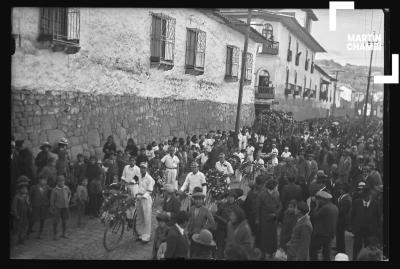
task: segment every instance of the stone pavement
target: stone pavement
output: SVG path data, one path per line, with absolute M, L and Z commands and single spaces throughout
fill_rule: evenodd
M 105 227 L 99 218 L 90 219 L 86 217 L 86 225 L 82 228 L 77 228 L 76 221 L 76 216 L 75 212 L 71 212 L 71 217 L 68 224 L 67 233 L 69 239 L 60 239 L 55 242 L 52 238 L 52 219 L 48 219 L 43 233 L 43 239 L 39 240 L 35 238 L 36 234 L 32 234 L 30 239 L 26 240 L 24 245 L 18 245 L 12 244 L 10 251 L 10 259 L 63 259 L 90 260 L 94 259 L 99 260 L 146 260 L 151 259 L 152 249 L 152 242 L 145 244 L 135 241 L 131 230 L 125 230 L 123 238 L 119 246 L 114 250 L 108 253 L 103 246 L 103 235 Z M 153 213 L 152 220 L 153 231 L 156 226 L 155 212 Z M 159 200 L 157 207 L 161 206 Z M 39 229 L 35 225 L 34 230 Z M 155 236 L 153 232 L 151 240 Z

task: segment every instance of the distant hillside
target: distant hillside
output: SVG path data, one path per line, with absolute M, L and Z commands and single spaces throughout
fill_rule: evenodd
M 345 71 L 338 74 L 338 85 L 342 84 L 344 85 L 348 85 L 352 87 L 357 90 L 365 92 L 367 87 L 367 77 L 359 77 L 362 76 L 367 76 L 369 67 L 367 66 L 359 66 L 348 64 L 344 66 L 332 60 L 323 60 L 315 60 L 316 64 L 320 66 L 323 69 L 329 74 L 334 74 L 334 70 L 341 70 Z M 375 72 L 379 72 L 384 73 L 383 67 L 371 67 L 371 75 Z M 374 92 L 383 91 L 383 84 L 378 84 L 374 85 Z M 371 79 L 371 84 L 373 80 Z M 371 88 L 372 89 L 372 83 Z

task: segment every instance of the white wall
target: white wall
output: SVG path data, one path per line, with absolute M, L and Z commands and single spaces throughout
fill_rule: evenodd
M 200 12 L 193 9 L 104 8 L 80 8 L 80 42 L 81 50 L 76 54 L 70 55 L 60 52 L 53 52 L 48 49 L 38 49 L 36 40 L 38 36 L 39 26 L 39 8 L 14 8 L 12 15 L 13 33 L 21 35 L 22 46 L 16 48 L 16 52 L 12 58 L 12 86 L 18 89 L 53 90 L 69 90 L 89 92 L 103 92 L 117 94 L 127 93 L 151 97 L 173 97 L 177 99 L 189 99 L 210 100 L 225 103 L 236 103 L 238 94 L 238 82 L 229 82 L 224 81 L 226 61 L 226 45 L 234 45 L 243 49 L 244 35 L 212 19 Z M 151 18 L 150 11 L 157 13 L 164 13 L 176 19 L 174 69 L 167 71 L 162 71 L 150 67 L 150 40 Z M 206 32 L 206 47 L 205 70 L 204 74 L 199 76 L 185 75 L 186 27 L 199 28 Z M 254 78 L 252 84 L 244 87 L 243 100 L 244 104 L 252 103 L 254 98 Z M 253 72 L 255 67 L 257 43 L 249 39 L 249 50 L 253 55 Z

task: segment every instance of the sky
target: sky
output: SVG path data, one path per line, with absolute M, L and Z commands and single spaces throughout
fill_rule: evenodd
M 314 12 L 319 20 L 317 21 L 313 21 L 311 33 L 315 38 L 325 49 L 327 53 L 316 53 L 316 59 L 331 59 L 343 65 L 347 63 L 354 65 L 358 65 L 369 66 L 370 56 L 370 50 L 349 50 L 347 46 L 348 44 L 348 34 L 362 35 L 363 34 L 369 34 L 374 31 L 381 36 L 382 45 L 384 40 L 384 17 L 382 9 L 366 9 L 344 10 L 337 10 L 337 20 L 336 31 L 329 31 L 329 9 L 313 9 Z M 374 50 L 372 64 L 374 66 L 383 67 L 384 59 L 384 52 L 383 47 L 380 51 Z

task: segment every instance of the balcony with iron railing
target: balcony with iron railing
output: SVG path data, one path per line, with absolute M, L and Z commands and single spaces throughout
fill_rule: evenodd
M 267 54 L 274 55 L 278 55 L 279 51 L 279 42 L 272 41 L 268 41 L 268 42 L 263 44 L 262 46 L 262 50 L 261 50 L 260 54 Z
M 304 88 L 303 97 L 309 97 L 311 93 L 312 90 L 309 88 Z
M 256 86 L 255 89 L 255 98 L 258 99 L 273 99 L 275 98 L 275 94 L 274 87 L 272 86 Z
M 302 87 L 298 85 L 295 87 L 294 94 L 295 95 L 300 95 L 301 91 L 302 91 Z
M 285 91 L 285 95 L 292 94 L 294 94 L 296 86 L 296 85 L 290 83 L 286 83 Z

